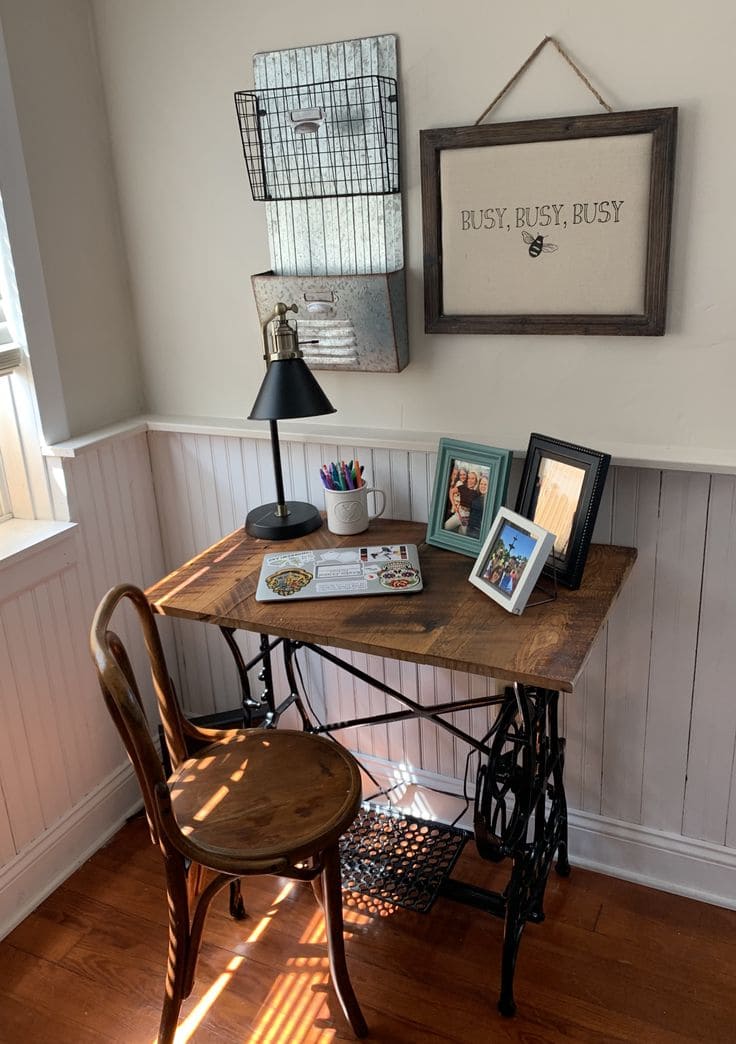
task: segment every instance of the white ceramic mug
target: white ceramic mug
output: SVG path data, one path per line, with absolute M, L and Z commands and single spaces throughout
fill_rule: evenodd
M 352 490 L 324 490 L 325 498 L 328 530 L 338 535 L 350 535 L 362 532 L 368 528 L 370 520 L 383 514 L 386 505 L 385 494 L 382 490 L 365 486 Z M 373 493 L 376 506 L 380 496 L 381 504 L 373 515 L 369 515 L 367 498 L 369 493 Z

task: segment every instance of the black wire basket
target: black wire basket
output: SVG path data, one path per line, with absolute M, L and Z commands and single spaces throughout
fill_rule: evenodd
M 393 194 L 400 191 L 399 162 L 398 96 L 396 79 L 380 76 L 361 76 L 318 83 L 236 92 L 235 99 L 244 153 L 253 197 L 256 201 L 298 200 L 361 195 Z

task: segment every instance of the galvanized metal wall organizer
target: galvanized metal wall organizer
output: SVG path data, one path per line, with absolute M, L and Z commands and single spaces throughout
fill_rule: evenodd
M 409 363 L 399 157 L 399 121 L 396 36 L 384 36 L 259 54 L 254 57 L 255 90 L 237 92 L 235 98 L 243 146 L 253 198 L 266 204 L 272 270 L 251 277 L 260 320 L 264 322 L 278 301 L 296 302 L 299 309 L 299 335 L 302 342 L 305 359 L 313 369 L 371 372 L 399 372 Z

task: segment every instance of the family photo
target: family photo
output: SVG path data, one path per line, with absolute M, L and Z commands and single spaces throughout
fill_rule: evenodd
M 463 536 L 478 538 L 480 535 L 488 488 L 490 469 L 486 466 L 467 461 L 451 460 L 443 525 L 444 530 Z
M 536 538 L 509 522 L 505 522 L 491 550 L 482 572 L 482 579 L 504 594 L 510 596 L 515 590 L 527 566 L 530 557 L 537 543 Z

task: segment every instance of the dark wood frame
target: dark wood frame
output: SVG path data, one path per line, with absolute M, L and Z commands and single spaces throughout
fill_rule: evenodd
M 665 332 L 667 285 L 674 176 L 677 108 L 663 108 L 599 115 L 577 116 L 490 125 L 426 130 L 420 132 L 421 173 L 424 250 L 425 329 L 430 333 L 661 335 Z M 442 294 L 443 281 L 442 264 L 440 155 L 443 150 L 598 137 L 628 135 L 649 132 L 653 137 L 643 314 L 593 314 L 449 315 L 444 313 Z
M 581 491 L 566 554 L 562 556 L 555 554 L 553 563 L 548 563 L 543 571 L 545 575 L 554 577 L 558 583 L 571 589 L 577 589 L 580 585 L 610 461 L 610 455 L 536 433 L 531 433 L 516 505 L 516 512 L 534 522 L 533 505 L 535 486 L 541 459 L 549 458 L 585 469 L 586 474 Z

